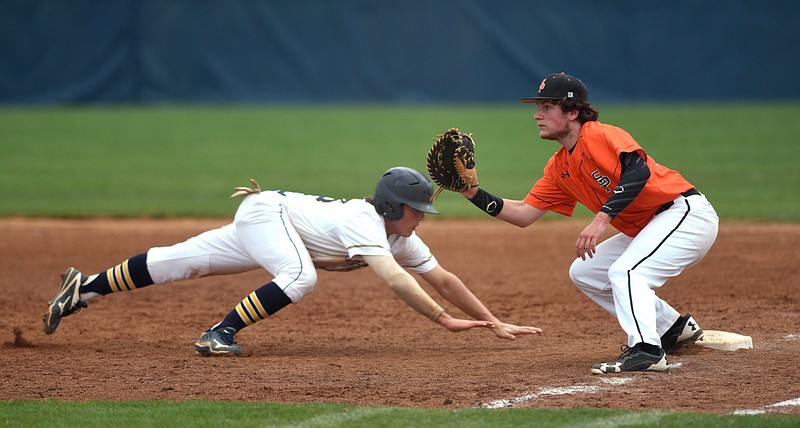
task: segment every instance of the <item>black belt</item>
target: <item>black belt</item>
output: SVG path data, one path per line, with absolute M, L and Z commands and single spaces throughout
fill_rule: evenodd
M 702 195 L 696 188 L 692 188 L 682 193 L 681 192 L 680 196 L 687 197 L 697 195 Z M 655 216 L 665 211 L 671 207 L 674 203 L 674 201 L 669 201 L 661 206 L 654 214 Z
M 697 195 L 701 195 L 701 194 L 696 188 L 692 188 L 682 193 L 679 195 L 686 197 Z

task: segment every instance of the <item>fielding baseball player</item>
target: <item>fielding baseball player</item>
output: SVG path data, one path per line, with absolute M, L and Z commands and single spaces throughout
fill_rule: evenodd
M 316 269 L 348 271 L 369 266 L 408 306 L 454 333 L 478 327 L 492 329 L 496 337 L 514 340 L 516 335 L 541 333 L 539 328 L 503 323 L 493 315 L 457 276 L 443 268 L 415 232 L 424 215 L 438 213 L 430 201 L 434 188 L 425 176 L 410 168 L 396 167 L 385 172 L 378 181 L 373 198 L 344 200 L 283 191 L 264 191 L 253 181 L 254 188 L 238 187 L 232 197 L 244 196 L 231 224 L 209 231 L 172 246 L 152 248 L 96 275 L 86 276 L 72 267 L 63 274 L 60 288 L 44 316 L 44 331 L 52 335 L 62 318 L 86 306 L 92 298 L 110 293 L 130 291 L 152 285 L 213 275 L 233 274 L 263 268 L 275 276 L 272 280 L 246 296 L 224 319 L 202 334 L 195 345 L 196 352 L 203 356 L 241 355 L 242 349 L 234 340 L 234 335 L 242 329 L 272 315 L 290 303 L 297 303 L 313 290 L 317 281 Z M 475 320 L 458 319 L 451 316 L 428 295 L 405 269 L 419 274 L 443 297 Z
M 578 201 L 596 214 L 576 239 L 576 258 L 569 271 L 572 280 L 583 293 L 617 318 L 628 339 L 622 355 L 614 361 L 595 364 L 591 369 L 593 374 L 646 371 L 665 372 L 669 370 L 666 355 L 703 337 L 703 332 L 690 314 L 682 315 L 655 294 L 655 290 L 703 258 L 715 241 L 718 230 L 718 216 L 706 197 L 677 172 L 659 164 L 624 130 L 598 121 L 599 112 L 589 104 L 587 87 L 576 77 L 561 73 L 548 76 L 540 83 L 537 96 L 521 99 L 522 103 L 534 103 L 538 106 L 534 115 L 541 138 L 556 141 L 562 146 L 548 161 L 543 174 L 523 200 L 501 199 L 476 186 L 460 193 L 488 214 L 520 227 L 527 227 L 549 211 L 571 216 Z M 621 232 L 601 243 L 597 242 L 609 224 Z

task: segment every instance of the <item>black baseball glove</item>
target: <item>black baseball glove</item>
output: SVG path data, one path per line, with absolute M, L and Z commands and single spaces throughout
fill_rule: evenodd
M 434 143 L 429 152 L 426 159 L 427 170 L 432 179 L 439 187 L 431 197 L 432 201 L 436 199 L 444 189 L 460 193 L 479 185 L 474 157 L 475 143 L 471 134 L 465 134 L 457 128 L 452 128 L 442 134 L 438 134 L 434 139 Z

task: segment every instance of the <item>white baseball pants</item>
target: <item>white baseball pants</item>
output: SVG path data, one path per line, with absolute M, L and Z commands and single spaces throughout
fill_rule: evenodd
M 654 217 L 646 227 L 634 238 L 619 233 L 598 245 L 594 257 L 584 261 L 578 258 L 572 263 L 569 274 L 572 280 L 580 290 L 604 309 L 616 317 L 628 337 L 628 347 L 640 342 L 661 346 L 660 338 L 680 316 L 679 312 L 655 294 L 655 289 L 659 288 L 670 278 L 678 276 L 685 269 L 699 262 L 707 253 L 716 239 L 719 219 L 714 209 L 704 195 L 678 196 L 672 206 Z

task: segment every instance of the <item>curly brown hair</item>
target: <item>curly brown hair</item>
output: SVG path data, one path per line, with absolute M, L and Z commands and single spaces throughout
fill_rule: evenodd
M 582 124 L 588 121 L 597 121 L 599 117 L 599 112 L 586 101 L 580 101 L 570 98 L 562 98 L 558 103 L 561 107 L 562 111 L 566 112 L 578 110 L 579 112 L 578 121 Z

